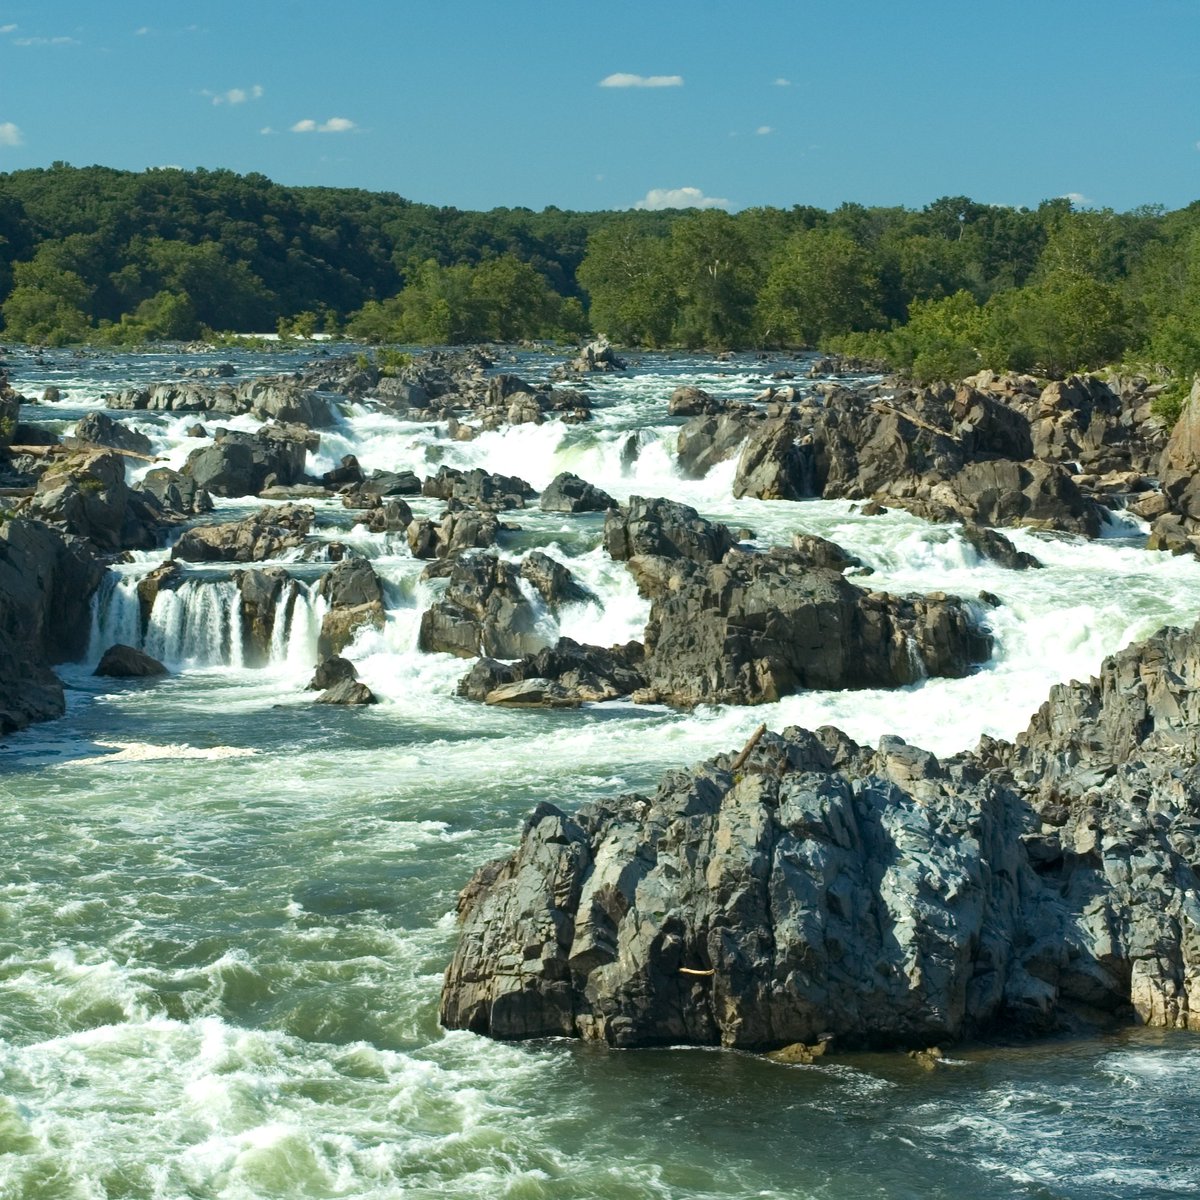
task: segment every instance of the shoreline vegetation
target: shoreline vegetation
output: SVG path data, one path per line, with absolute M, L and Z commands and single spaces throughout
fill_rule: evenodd
M 942 197 L 917 210 L 844 204 L 830 213 L 818 208 L 601 212 L 512 209 L 469 212 L 414 203 L 392 193 L 277 185 L 261 174 L 168 168 L 137 173 L 60 164 L 0 175 L 0 337 L 25 343 L 136 346 L 163 340 L 228 340 L 225 330 L 274 329 L 283 337 L 342 336 L 374 344 L 446 345 L 533 340 L 578 341 L 599 333 L 628 348 L 814 349 L 880 362 L 920 384 L 958 379 L 982 370 L 1028 372 L 1048 379 L 1107 367 L 1143 373 L 1168 384 L 1156 401 L 1160 416 L 1173 422 L 1200 363 L 1200 202 L 1172 212 L 1150 204 L 1126 213 L 1076 207 L 1066 198 L 1047 200 L 1033 209 L 984 205 L 963 197 Z

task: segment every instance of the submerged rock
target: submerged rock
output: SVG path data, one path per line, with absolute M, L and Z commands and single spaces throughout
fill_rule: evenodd
M 1016 745 L 993 742 L 945 761 L 892 737 L 871 752 L 835 730 L 767 732 L 736 758 L 724 754 L 688 771 L 669 771 L 652 797 L 632 795 L 583 806 L 573 817 L 546 803 L 534 810 L 512 857 L 482 867 L 460 895 L 461 939 L 446 974 L 440 1010 L 442 1024 L 503 1038 L 574 1036 L 625 1046 L 692 1043 L 763 1049 L 834 1039 L 836 1045 L 918 1049 L 999 1031 L 1032 1035 L 1132 1021 L 1169 1027 L 1200 1029 L 1200 637 L 1200 627 L 1165 631 L 1106 660 L 1097 680 L 1057 686 Z

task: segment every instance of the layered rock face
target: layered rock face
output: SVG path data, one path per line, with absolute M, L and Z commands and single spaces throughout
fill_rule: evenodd
M 665 776 L 655 794 L 586 805 L 573 816 L 543 804 L 530 816 L 515 854 L 481 869 L 460 896 L 462 939 L 445 977 L 442 1023 L 507 1039 L 564 1034 L 628 1046 L 685 1042 L 761 1049 L 831 1037 L 841 1046 L 918 1046 L 992 1032 L 1010 1035 L 1118 1021 L 1200 1029 L 1200 660 L 1200 626 L 1188 631 L 1168 630 L 1105 661 L 1098 680 L 1058 686 L 1016 744 L 994 743 L 945 761 L 890 737 L 872 752 L 833 729 L 765 734 L 745 751 Z
M 85 650 L 89 626 L 89 602 L 103 575 L 103 568 L 89 545 L 82 539 L 68 535 L 40 522 L 17 518 L 0 525 L 0 735 L 22 728 L 32 722 L 60 716 L 64 710 L 63 688 L 48 665 L 76 657 Z

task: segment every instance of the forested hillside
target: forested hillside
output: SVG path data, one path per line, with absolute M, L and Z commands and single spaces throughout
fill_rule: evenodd
M 942 197 L 919 210 L 844 205 L 830 213 L 816 208 L 600 213 L 515 209 L 468 212 L 413 203 L 391 193 L 276 185 L 263 175 L 171 168 L 137 173 L 59 165 L 0 175 L 0 307 L 7 339 L 39 342 L 104 341 L 126 344 L 222 331 L 344 331 L 367 340 L 435 343 L 604 333 L 626 344 L 725 347 L 816 345 L 884 358 L 921 378 L 948 377 L 986 366 L 1058 372 L 1126 360 L 1160 365 L 1183 379 L 1200 367 L 1200 202 L 1173 213 L 1151 206 L 1128 213 L 1074 208 L 1063 198 L 1022 210 Z

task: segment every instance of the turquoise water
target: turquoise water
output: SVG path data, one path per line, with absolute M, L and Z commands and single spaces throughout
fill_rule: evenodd
M 836 1056 L 806 1067 L 708 1050 L 617 1051 L 562 1042 L 510 1046 L 437 1027 L 440 975 L 454 944 L 454 897 L 477 866 L 514 846 L 522 819 L 542 799 L 569 809 L 590 798 L 650 787 L 661 771 L 739 744 L 758 723 L 838 723 L 866 742 L 893 730 L 942 753 L 1021 728 L 1053 680 L 1094 671 L 1103 655 L 1166 620 L 1194 620 L 1200 608 L 1200 565 L 1136 549 L 1119 535 L 1092 545 L 1015 535 L 1048 566 L 1019 576 L 979 563 L 954 535 L 899 514 L 863 519 L 846 504 L 733 502 L 724 467 L 695 484 L 672 474 L 664 399 L 679 378 L 747 396 L 777 364 L 647 360 L 628 378 L 597 382 L 598 418 L 589 428 L 524 427 L 458 444 L 364 411 L 351 412 L 320 452 L 334 458 L 354 446 L 367 467 L 483 462 L 543 484 L 566 464 L 614 494 L 672 494 L 772 541 L 800 528 L 834 537 L 875 567 L 872 586 L 996 592 L 997 660 L 969 681 L 935 681 L 896 693 L 805 694 L 759 710 L 703 709 L 688 715 L 624 704 L 542 714 L 489 710 L 452 696 L 464 663 L 414 650 L 416 621 L 439 585 L 422 584 L 403 544 L 354 534 L 388 582 L 388 627 L 361 636 L 351 655 L 383 703 L 363 712 L 313 707 L 304 693 L 316 633 L 302 620 L 261 671 L 229 662 L 218 570 L 196 581 L 191 611 L 175 614 L 174 676 L 153 686 L 92 678 L 94 660 L 67 667 L 68 716 L 6 740 L 0 751 L 0 1198 L 215 1197 L 1106 1197 L 1194 1195 L 1200 1185 L 1193 1127 L 1200 1112 L 1200 1037 L 1139 1030 L 1101 1041 L 964 1049 L 931 1072 L 900 1056 Z M 601 599 L 561 616 L 559 629 L 605 642 L 637 634 L 646 609 L 622 571 L 596 551 L 598 522 L 521 512 L 522 537 L 568 562 Z M 117 380 L 166 376 L 163 362 L 59 357 L 39 364 L 17 356 L 15 383 L 30 393 L 53 381 L 69 392 L 61 405 L 28 413 L 66 426 Z M 96 641 L 122 621 L 123 590 L 162 556 L 146 555 L 122 567 L 97 607 Z M 165 454 L 185 454 L 182 419 L 144 421 Z M 620 443 L 637 430 L 645 448 L 631 476 L 620 473 Z M 320 537 L 345 536 L 345 511 L 322 506 Z M 245 371 L 274 369 L 275 360 L 245 355 Z M 519 364 L 532 377 L 552 364 L 540 357 Z

